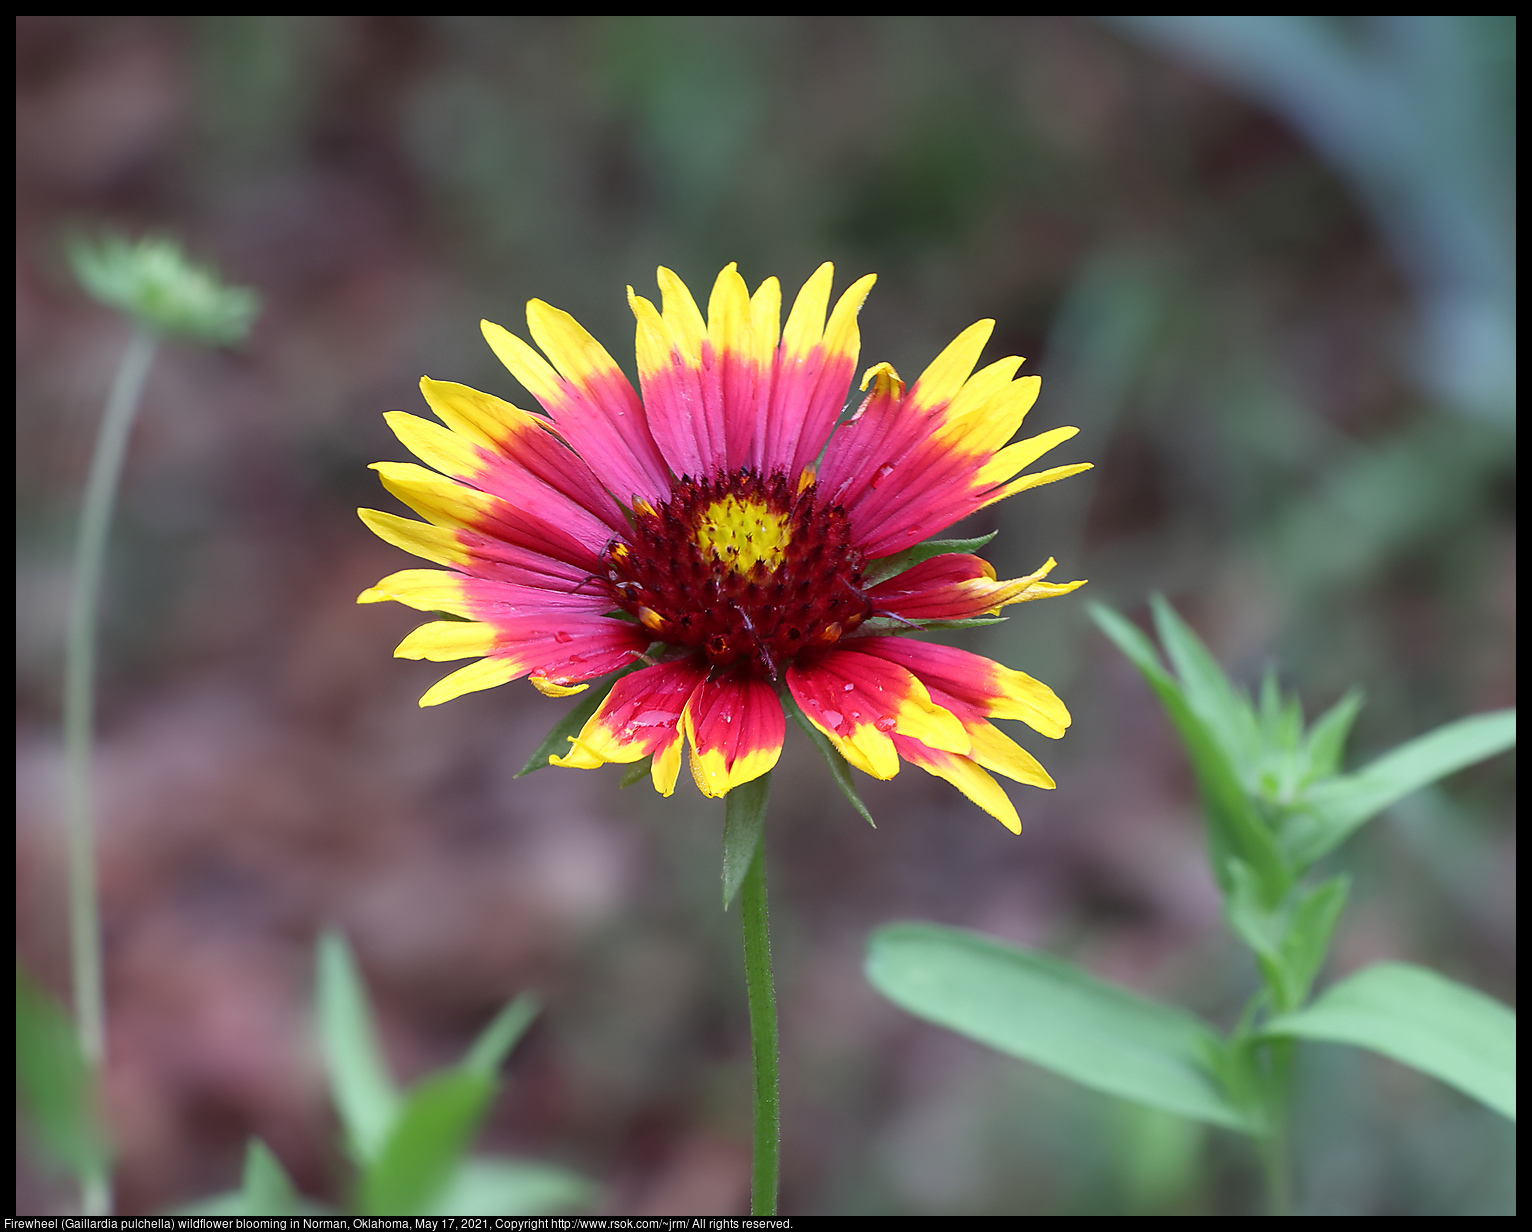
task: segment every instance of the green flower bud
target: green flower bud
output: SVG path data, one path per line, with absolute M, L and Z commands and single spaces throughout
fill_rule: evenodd
M 117 235 L 107 234 L 94 241 L 75 240 L 66 248 L 73 271 L 86 292 L 99 302 L 128 314 L 144 327 L 161 335 L 183 335 L 211 345 L 231 345 L 244 340 L 260 307 L 259 297 L 253 289 L 225 285 L 212 268 L 189 261 L 177 242 L 167 237 L 149 236 L 132 243 Z

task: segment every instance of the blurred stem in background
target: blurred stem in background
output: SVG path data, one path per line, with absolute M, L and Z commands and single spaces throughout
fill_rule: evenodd
M 94 448 L 77 535 L 65 654 L 64 722 L 65 748 L 65 817 L 68 840 L 71 959 L 77 1033 L 89 1071 L 99 1076 L 104 1062 L 104 1000 L 91 786 L 91 763 L 94 702 L 95 631 L 106 545 L 127 442 L 158 341 L 155 335 L 135 325 L 112 386 Z M 81 1204 L 86 1215 L 107 1214 L 111 1206 L 109 1177 L 103 1174 L 84 1180 Z
M 76 1031 L 91 1086 L 98 1091 L 105 1061 L 105 1005 L 91 779 L 97 620 L 112 516 L 131 429 L 160 336 L 180 334 L 210 344 L 230 344 L 245 338 L 259 304 L 250 290 L 224 286 L 212 272 L 188 262 L 175 242 L 150 237 L 134 245 L 110 235 L 94 243 L 75 241 L 69 248 L 70 261 L 81 284 L 93 298 L 128 315 L 134 327 L 109 394 L 86 483 L 76 541 L 64 666 L 65 818 L 68 840 L 71 959 Z M 109 1215 L 112 1203 L 109 1166 L 102 1161 L 79 1170 L 84 1215 Z

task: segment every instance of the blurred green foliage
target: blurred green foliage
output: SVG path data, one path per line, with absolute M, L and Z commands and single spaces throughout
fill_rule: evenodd
M 82 1186 L 96 1181 L 108 1169 L 111 1151 L 100 1123 L 96 1092 L 89 1066 L 81 1051 L 78 1034 L 66 1011 L 17 964 L 16 978 L 17 1107 L 31 1139 L 51 1164 L 67 1169 Z
M 400 1092 L 382 1062 L 372 1012 L 348 945 L 337 932 L 322 934 L 317 947 L 317 1024 L 346 1148 L 357 1174 L 344 1208 L 363 1216 L 439 1215 L 541 1215 L 586 1207 L 596 1191 L 583 1177 L 541 1162 L 466 1155 L 498 1088 L 498 1069 L 539 1012 L 535 997 L 525 993 L 508 1004 L 482 1032 L 460 1063 L 427 1076 L 407 1092 Z M 260 1216 L 318 1213 L 324 1210 L 301 1196 L 272 1152 L 256 1138 L 248 1144 L 241 1188 L 187 1207 L 182 1214 Z

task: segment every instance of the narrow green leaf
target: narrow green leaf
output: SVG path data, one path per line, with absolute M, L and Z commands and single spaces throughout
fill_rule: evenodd
M 650 775 L 652 763 L 652 755 L 648 755 L 631 764 L 624 770 L 619 783 L 620 788 L 625 789 L 638 783 Z
M 1491 997 L 1421 967 L 1399 962 L 1371 966 L 1330 987 L 1312 1006 L 1268 1021 L 1262 1034 L 1351 1044 L 1375 1051 L 1442 1080 L 1514 1121 L 1516 1113 L 1516 1015 L 1511 1009 Z
M 1283 716 L 1283 701 L 1275 667 L 1269 664 L 1263 674 L 1259 694 L 1259 717 L 1263 731 L 1271 733 L 1281 728 Z
M 535 1019 L 541 1008 L 538 998 L 530 992 L 524 992 L 504 1007 L 480 1034 L 460 1065 L 462 1069 L 492 1077 Z
M 1465 717 L 1401 745 L 1358 771 L 1319 784 L 1305 797 L 1300 810 L 1284 825 L 1281 842 L 1291 862 L 1301 866 L 1314 862 L 1342 843 L 1359 827 L 1398 800 L 1435 781 L 1516 745 L 1515 711 L 1510 709 Z
M 1303 1004 L 1327 955 L 1331 937 L 1348 898 L 1350 878 L 1340 874 L 1320 884 L 1299 897 L 1289 914 L 1288 925 L 1281 947 L 1285 981 L 1285 999 L 1275 1007 L 1278 1011 Z
M 876 824 L 856 790 L 850 774 L 850 766 L 824 733 L 814 725 L 801 710 L 787 689 L 782 687 L 779 691 L 779 698 L 785 710 L 805 733 L 818 750 L 826 763 L 837 786 L 859 815 L 876 829 Z
M 863 572 L 863 587 L 870 587 L 895 576 L 924 561 L 941 554 L 954 553 L 972 554 L 988 544 L 999 532 L 991 532 L 987 535 L 966 539 L 928 540 L 894 555 L 870 562 Z
M 1267 960 L 1262 965 L 1269 984 L 1276 972 L 1283 931 L 1281 912 L 1263 901 L 1263 891 L 1253 871 L 1244 861 L 1231 857 L 1227 863 L 1230 889 L 1225 897 L 1224 907 L 1226 919 L 1232 931 L 1261 959 Z M 1268 973 L 1267 963 L 1273 964 Z
M 355 1162 L 362 1167 L 375 1158 L 392 1130 L 399 1110 L 399 1094 L 382 1061 L 367 997 L 348 945 L 340 934 L 326 930 L 319 939 L 317 955 L 317 992 L 318 1022 L 322 1047 L 327 1063 L 332 1094 Z
M 1182 686 L 1164 669 L 1149 638 L 1118 614 L 1094 602 L 1086 608 L 1102 632 L 1137 666 L 1161 702 L 1186 747 L 1201 794 L 1208 823 L 1210 866 L 1224 894 L 1230 893 L 1229 860 L 1234 857 L 1244 860 L 1259 877 L 1263 902 L 1270 906 L 1282 900 L 1291 880 L 1272 835 L 1256 813 L 1222 743 L 1185 697 Z
M 360 1212 L 369 1215 L 409 1215 L 434 1209 L 434 1202 L 455 1171 L 458 1161 L 474 1135 L 493 1095 L 494 1081 L 490 1076 L 456 1067 L 429 1077 L 411 1091 L 388 1138 L 363 1172 L 358 1194 Z
M 1304 733 L 1304 716 L 1300 697 L 1294 694 L 1283 709 L 1278 738 L 1281 748 L 1286 752 L 1296 754 Z
M 1151 607 L 1161 642 L 1182 686 L 1182 692 L 1191 708 L 1203 721 L 1210 735 L 1224 751 L 1237 778 L 1248 779 L 1260 754 L 1261 744 L 1258 728 L 1249 702 L 1231 683 L 1221 667 L 1203 643 L 1161 595 L 1151 597 Z
M 300 1201 L 298 1193 L 281 1163 L 266 1145 L 258 1139 L 252 1139 L 248 1142 L 241 1189 L 247 1215 L 282 1215 L 298 1213 Z
M 105 1176 L 111 1150 L 96 1113 L 92 1075 L 80 1048 L 77 1032 L 64 1008 L 17 965 L 16 976 L 17 1095 L 28 1128 L 41 1150 L 83 1182 Z
M 173 1214 L 182 1217 L 268 1217 L 326 1213 L 323 1208 L 302 1198 L 278 1159 L 260 1139 L 253 1138 L 248 1141 L 241 1188 L 175 1209 Z
M 1281 903 L 1271 907 L 1260 900 L 1260 887 L 1250 867 L 1239 860 L 1230 860 L 1231 890 L 1225 898 L 1225 914 L 1232 931 L 1252 949 L 1276 1012 L 1284 1012 L 1301 1005 L 1327 953 L 1330 936 L 1346 900 L 1350 881 L 1339 876 L 1308 890 L 1293 888 Z
M 1086 611 L 1098 628 L 1151 682 L 1158 680 L 1168 684 L 1175 685 L 1152 642 L 1139 628 L 1115 611 L 1095 601 L 1086 601 Z
M 882 995 L 909 1012 L 1097 1090 L 1191 1118 L 1250 1133 L 1254 1123 L 1222 1090 L 1213 1071 L 1224 1044 L 1210 1028 L 1184 1011 L 1115 987 L 1057 958 L 1012 947 L 982 935 L 932 924 L 905 922 L 882 927 L 870 939 L 865 967 L 868 980 Z
M 1304 785 L 1317 782 L 1337 774 L 1342 764 L 1345 745 L 1363 702 L 1363 696 L 1360 690 L 1353 688 L 1313 724 L 1308 733 L 1305 747 L 1307 764 Z
M 725 822 L 723 839 L 722 880 L 723 908 L 727 910 L 738 891 L 763 840 L 763 825 L 768 801 L 770 772 L 758 778 L 734 788 L 725 795 Z
M 906 620 L 889 617 L 872 617 L 859 627 L 870 632 L 885 631 L 910 632 L 912 625 L 921 631 L 961 629 L 987 626 L 1008 621 L 1010 616 L 984 616 L 950 620 Z
M 554 1166 L 530 1161 L 470 1157 L 462 1161 L 433 1205 L 432 1213 L 445 1216 L 536 1216 L 577 1212 L 591 1205 L 598 1195 L 597 1187 L 583 1176 Z

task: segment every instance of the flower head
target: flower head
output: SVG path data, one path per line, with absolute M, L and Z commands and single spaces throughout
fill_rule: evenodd
M 567 314 L 534 299 L 526 312 L 534 347 L 493 323 L 482 324 L 488 344 L 544 409 L 540 416 L 461 385 L 422 379 L 422 393 L 445 427 L 398 411 L 385 416 L 402 442 L 427 465 L 375 463 L 385 486 L 428 521 L 362 509 L 362 519 L 385 540 L 449 569 L 396 572 L 359 596 L 362 603 L 392 600 L 457 617 L 420 626 L 395 650 L 398 657 L 478 660 L 446 676 L 421 697 L 423 707 L 525 676 L 546 695 L 576 694 L 597 678 L 626 668 L 556 765 L 585 768 L 649 758 L 655 788 L 672 793 L 685 744 L 697 787 L 716 798 L 772 769 L 784 743 L 784 704 L 794 704 L 852 765 L 887 780 L 905 760 L 946 779 L 1016 832 L 1017 811 L 989 772 L 1052 788 L 1047 771 L 989 720 L 1018 718 L 1046 736 L 1061 737 L 1071 718 L 1047 685 L 970 652 L 898 635 L 993 615 L 1006 605 L 1067 592 L 1084 583 L 1047 583 L 1052 559 L 1028 577 L 1003 582 L 978 555 L 923 540 L 965 516 L 1013 493 L 1088 469 L 1088 463 L 1020 473 L 1077 429 L 1061 428 L 1008 444 L 1038 395 L 1038 377 L 1013 378 L 1022 361 L 1012 356 L 973 372 L 994 322 L 977 322 L 945 349 L 908 390 L 887 363 L 867 370 L 860 407 L 842 422 L 860 346 L 856 315 L 875 278 L 857 280 L 828 311 L 833 269 L 827 262 L 803 286 L 783 327 L 779 282 L 768 278 L 752 296 L 732 263 L 717 277 L 705 319 L 687 289 L 670 270 L 660 269 L 661 307 L 628 290 L 636 321 L 641 398 L 603 347 Z
M 244 340 L 261 305 L 258 295 L 251 289 L 224 284 L 213 269 L 189 260 L 176 240 L 151 235 L 133 243 L 110 233 L 93 242 L 76 239 L 67 250 L 73 269 L 86 292 L 98 301 L 128 314 L 153 333 L 186 336 L 211 345 L 229 345 Z

